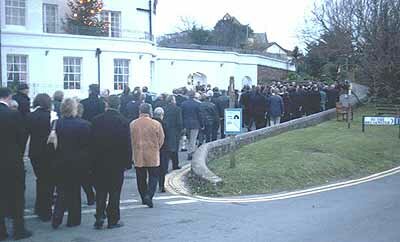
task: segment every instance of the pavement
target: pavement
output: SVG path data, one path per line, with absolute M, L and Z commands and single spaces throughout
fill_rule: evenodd
M 265 201 L 249 203 L 216 203 L 200 201 L 190 197 L 171 194 L 157 194 L 155 200 L 155 208 L 151 209 L 141 205 L 137 191 L 134 171 L 127 172 L 122 195 L 121 216 L 125 226 L 121 228 L 112 230 L 106 229 L 99 231 L 93 229 L 95 206 L 83 206 L 82 225 L 73 229 L 62 226 L 57 230 L 53 230 L 49 223 L 41 222 L 30 212 L 33 206 L 34 196 L 34 180 L 28 164 L 27 189 L 26 195 L 27 205 L 26 219 L 27 227 L 34 232 L 34 237 L 22 241 L 43 242 L 103 242 L 148 241 L 255 241 L 266 242 L 388 242 L 400 242 L 400 232 L 398 228 L 400 224 L 400 175 L 396 174 L 372 181 L 349 187 L 299 197 L 273 201 Z M 87 202 L 84 197 L 83 203 Z

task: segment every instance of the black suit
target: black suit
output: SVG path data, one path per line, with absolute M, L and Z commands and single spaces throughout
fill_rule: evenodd
M 91 140 L 92 154 L 94 177 L 97 194 L 96 215 L 97 221 L 101 221 L 105 216 L 107 196 L 109 196 L 107 210 L 108 225 L 116 224 L 120 219 L 120 196 L 123 183 L 125 169 L 131 168 L 132 164 L 132 158 L 129 123 L 117 110 L 110 109 L 103 114 L 97 116 L 93 119 Z
M 68 226 L 75 226 L 81 224 L 81 204 L 80 187 L 82 183 L 82 179 L 88 172 L 90 165 L 89 147 L 90 137 L 90 123 L 84 120 L 77 118 L 62 118 L 57 121 L 56 130 L 58 138 L 58 146 L 55 153 L 54 168 L 58 195 L 55 206 L 53 217 L 53 225 L 57 226 L 62 223 L 63 216 L 65 211 L 68 211 Z
M 52 204 L 52 197 L 54 189 L 54 182 L 52 178 L 52 173 L 51 166 L 52 162 L 51 151 L 51 147 L 46 143 L 51 129 L 50 120 L 50 111 L 39 108 L 37 110 L 29 114 L 27 118 L 28 122 L 28 132 L 31 138 L 30 141 L 29 155 L 36 178 L 36 194 L 35 213 L 43 220 L 48 220 L 51 218 L 52 210 L 51 206 Z
M 127 117 L 129 121 L 130 122 L 131 122 L 139 117 L 139 109 L 140 105 L 144 102 L 136 101 L 131 101 L 126 105 L 126 109 Z
M 0 157 L 1 155 L 0 164 L 0 236 L 6 234 L 6 229 L 4 223 L 4 217 L 11 215 L 14 219 L 14 227 L 15 233 L 17 233 L 24 230 L 24 221 L 23 217 L 24 209 L 25 170 L 23 160 L 23 154 L 25 143 L 25 132 L 23 123 L 23 119 L 20 113 L 16 111 L 12 111 L 7 105 L 0 103 Z
M 98 115 L 105 112 L 105 104 L 103 100 L 96 95 L 92 94 L 90 94 L 88 98 L 81 101 L 81 103 L 84 107 L 84 111 L 82 117 L 85 120 L 92 122 L 93 118 Z M 83 181 L 82 186 L 87 196 L 88 204 L 91 204 L 95 199 L 95 194 L 93 190 L 93 179 L 92 174 L 89 173 L 84 176 L 84 180 Z

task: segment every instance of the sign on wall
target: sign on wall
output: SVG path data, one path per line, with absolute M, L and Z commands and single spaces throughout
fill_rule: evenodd
M 242 114 L 242 109 L 240 108 L 228 108 L 230 109 L 225 109 L 225 114 L 224 112 L 225 121 L 224 119 L 225 124 L 225 128 L 224 131 L 226 135 L 231 135 L 240 134 L 242 131 L 242 121 L 243 123 Z

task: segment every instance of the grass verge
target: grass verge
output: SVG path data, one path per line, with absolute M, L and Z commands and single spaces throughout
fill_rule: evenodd
M 373 115 L 375 110 L 371 107 L 361 107 L 355 113 L 355 117 L 349 130 L 346 123 L 333 120 L 308 128 L 292 131 L 245 146 L 236 151 L 237 167 L 233 169 L 229 168 L 229 156 L 224 156 L 216 160 L 209 162 L 208 166 L 212 171 L 223 179 L 224 183 L 221 187 L 216 188 L 195 182 L 194 178 L 189 177 L 192 191 L 197 194 L 209 196 L 221 196 L 259 194 L 274 193 L 302 189 L 320 185 L 324 185 L 348 179 L 354 179 L 393 168 L 400 165 L 400 140 L 398 136 L 399 126 L 370 126 L 366 128 L 366 132 L 362 134 L 361 127 L 362 115 Z

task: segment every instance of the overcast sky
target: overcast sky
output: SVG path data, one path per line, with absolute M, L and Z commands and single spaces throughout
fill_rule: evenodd
M 249 24 L 255 32 L 266 32 L 270 42 L 274 41 L 279 43 L 283 48 L 292 49 L 297 45 L 302 45 L 301 41 L 298 37 L 304 23 L 304 17 L 309 16 L 314 4 L 314 0 L 159 0 L 156 19 L 156 33 L 159 34 L 177 32 L 177 27 L 182 25 L 180 17 L 188 17 L 207 28 L 212 28 L 218 20 L 222 18 L 227 12 L 234 16 L 243 24 Z

